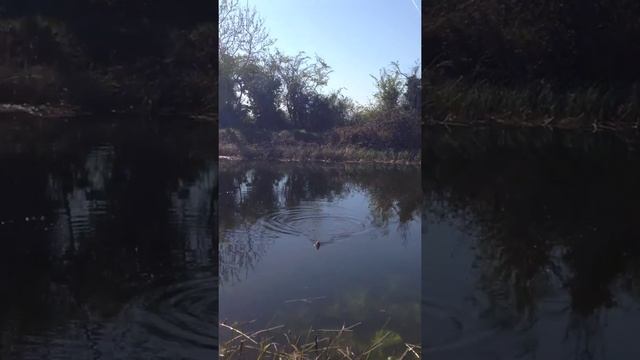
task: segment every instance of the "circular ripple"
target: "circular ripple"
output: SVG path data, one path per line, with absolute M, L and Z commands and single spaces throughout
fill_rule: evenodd
M 113 332 L 117 334 L 116 342 L 122 353 L 130 354 L 135 353 L 157 356 L 164 358 L 180 358 L 181 354 L 191 354 L 196 358 L 214 358 L 217 354 L 217 310 L 218 306 L 216 281 L 212 276 L 188 281 L 168 286 L 158 290 L 131 304 L 128 309 L 124 311 L 119 322 L 122 328 Z
M 360 234 L 369 230 L 369 223 L 364 219 L 352 216 L 339 207 L 323 208 L 304 206 L 300 206 L 292 208 L 282 209 L 264 216 L 258 224 L 258 231 L 267 233 L 274 236 L 292 236 L 310 239 L 314 239 L 317 236 L 321 236 L 321 240 L 328 243 L 347 238 Z M 317 231 L 321 229 L 321 235 L 316 235 Z

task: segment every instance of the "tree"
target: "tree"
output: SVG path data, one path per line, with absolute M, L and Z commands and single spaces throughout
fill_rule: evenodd
M 279 63 L 278 74 L 284 86 L 284 104 L 287 110 L 291 124 L 295 127 L 302 128 L 309 125 L 307 122 L 308 106 L 321 87 L 326 85 L 331 71 L 330 67 L 320 57 L 316 55 L 315 62 L 309 62 L 310 58 L 301 52 L 294 56 L 287 56 L 277 51 L 274 58 Z
M 353 115 L 354 105 L 351 100 L 338 91 L 327 95 L 317 93 L 312 95 L 308 108 L 308 112 L 309 110 L 307 129 L 315 131 L 325 131 L 344 124 L 350 120 Z
M 220 54 L 218 84 L 218 91 L 219 125 L 223 127 L 239 125 L 244 117 L 244 112 L 240 100 L 240 94 L 238 90 L 238 84 L 239 80 L 237 72 L 238 65 L 235 58 L 225 54 Z
M 400 74 L 395 71 L 389 72 L 384 68 L 380 70 L 380 75 L 377 79 L 374 75 L 370 76 L 376 81 L 377 93 L 374 95 L 378 105 L 381 110 L 390 112 L 398 108 L 400 96 L 402 93 L 402 82 L 400 79 Z
M 219 88 L 219 107 L 221 114 L 221 126 L 226 122 L 232 123 L 244 117 L 245 112 L 243 109 L 244 103 L 248 102 L 247 95 L 246 82 L 242 78 L 242 74 L 249 74 L 253 71 L 248 71 L 247 67 L 262 63 L 268 56 L 268 50 L 274 42 L 270 37 L 264 25 L 264 20 L 260 18 L 255 8 L 241 7 L 238 0 L 221 0 L 219 4 L 219 72 L 220 81 Z M 222 116 L 230 116 L 228 120 L 223 119 Z
M 270 37 L 267 30 L 264 25 L 264 20 L 260 17 L 255 8 L 241 7 L 238 0 L 221 0 L 219 4 L 219 53 L 233 57 L 242 57 L 246 63 L 259 59 L 267 53 L 270 47 L 275 42 Z
M 422 89 L 421 78 L 417 75 L 420 68 L 419 64 L 412 67 L 410 73 L 403 73 L 401 70 L 398 62 L 392 62 L 392 64 L 395 68 L 396 73 L 404 77 L 404 93 L 402 94 L 401 103 L 404 108 L 412 112 L 420 113 L 421 105 L 421 93 Z
M 243 79 L 251 107 L 251 112 L 254 118 L 255 125 L 262 128 L 274 129 L 282 126 L 282 115 L 278 108 L 279 103 L 282 90 L 280 79 L 276 75 L 277 64 L 273 61 L 263 66 L 256 64 L 250 64 L 244 68 Z

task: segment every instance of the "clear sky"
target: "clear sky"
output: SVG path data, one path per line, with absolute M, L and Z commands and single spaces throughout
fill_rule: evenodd
M 393 61 L 398 61 L 404 70 L 410 69 L 416 62 L 421 60 L 421 0 L 240 0 L 241 4 L 247 3 L 251 7 L 255 7 L 265 22 L 271 36 L 276 39 L 275 46 L 290 56 L 304 50 L 310 57 L 317 53 L 333 69 L 327 89 L 345 88 L 342 93 L 364 105 L 373 98 L 375 84 L 370 74 L 378 76 L 380 68 L 387 66 Z

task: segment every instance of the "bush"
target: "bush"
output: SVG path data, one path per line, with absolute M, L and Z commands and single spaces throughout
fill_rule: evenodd
M 412 150 L 419 149 L 421 145 L 421 126 L 418 118 L 415 114 L 402 111 L 392 113 L 388 112 L 383 112 L 376 115 L 374 119 L 347 126 L 336 128 L 330 136 L 331 143 L 342 145 L 355 145 L 373 149 L 382 150 L 388 149 L 397 150 Z

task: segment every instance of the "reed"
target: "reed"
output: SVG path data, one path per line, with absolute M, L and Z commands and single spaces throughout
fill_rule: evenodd
M 485 82 L 467 83 L 460 79 L 446 81 L 428 86 L 425 104 L 425 119 L 427 123 L 480 125 L 489 123 L 577 129 L 581 128 L 600 129 L 620 129 L 637 128 L 640 123 L 640 115 L 639 88 L 638 84 L 623 88 L 596 85 L 567 89 L 561 89 L 545 83 L 538 83 L 524 87 L 506 87 Z
M 249 139 L 241 131 L 234 129 L 221 129 L 219 135 L 219 156 L 250 160 L 302 161 L 323 162 L 363 162 L 409 164 L 419 164 L 421 154 L 419 150 L 386 150 L 369 148 L 359 145 L 355 145 L 335 143 L 325 139 L 312 142 L 297 140 L 285 135 L 286 131 L 269 135 L 264 139 L 257 140 Z
M 349 326 L 343 325 L 336 329 L 316 329 L 310 328 L 303 334 L 296 335 L 290 330 L 284 331 L 284 325 L 275 326 L 249 333 L 240 329 L 238 325 L 231 325 L 220 322 L 220 326 L 235 335 L 235 336 L 221 344 L 219 356 L 223 359 L 246 359 L 321 360 L 336 359 L 365 360 L 381 358 L 393 358 L 384 352 L 392 347 L 401 348 L 402 352 L 395 350 L 399 353 L 394 359 L 400 360 L 421 358 L 421 346 L 402 342 L 398 335 L 391 331 L 383 329 L 379 330 L 366 346 L 359 346 L 353 340 L 353 334 L 355 330 L 361 323 L 357 323 Z

